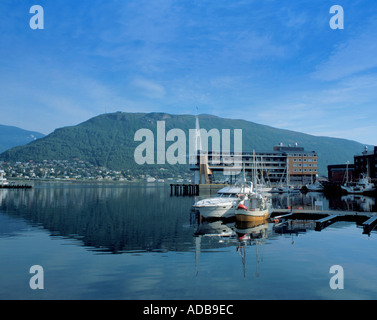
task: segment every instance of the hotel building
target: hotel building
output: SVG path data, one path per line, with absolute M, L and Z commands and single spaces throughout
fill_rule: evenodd
M 257 171 L 258 178 L 262 178 L 266 183 L 270 183 L 276 186 L 280 182 L 285 182 L 288 175 L 291 184 L 301 186 L 311 182 L 318 173 L 318 154 L 314 151 L 305 151 L 303 147 L 299 147 L 298 144 L 285 146 L 281 143 L 270 151 L 242 152 L 242 163 L 230 164 L 225 157 L 218 153 L 210 152 L 206 158 L 208 165 L 209 181 L 214 172 L 222 172 L 235 170 L 235 175 L 239 174 L 244 168 L 246 175 L 250 178 L 253 172 Z M 200 159 L 199 154 L 197 160 L 197 164 L 191 164 L 189 169 L 195 172 L 195 183 L 199 183 Z M 234 181 L 234 176 L 230 175 L 230 181 Z M 234 157 L 234 153 L 230 153 L 230 157 Z

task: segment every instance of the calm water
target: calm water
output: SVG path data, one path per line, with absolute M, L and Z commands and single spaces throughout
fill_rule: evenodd
M 199 224 L 197 217 L 190 209 L 196 197 L 170 197 L 170 187 L 156 184 L 135 185 L 43 184 L 35 186 L 32 190 L 0 190 L 0 299 L 226 299 L 232 300 L 255 299 L 377 299 L 377 233 L 362 234 L 363 229 L 354 222 L 338 222 L 319 232 L 314 230 L 314 223 L 302 221 L 283 229 L 267 223 L 257 226 L 239 226 L 234 223 L 206 222 Z M 288 199 L 284 196 L 275 196 L 273 205 L 283 207 L 288 205 L 310 208 L 322 202 L 324 208 L 376 211 L 374 198 L 342 198 L 326 199 L 320 194 L 309 194 Z M 28 272 L 32 265 L 41 265 L 44 271 L 44 290 L 32 290 L 28 284 L 32 275 Z M 344 271 L 344 290 L 332 290 L 328 282 L 334 274 L 329 272 L 332 265 L 341 265 Z

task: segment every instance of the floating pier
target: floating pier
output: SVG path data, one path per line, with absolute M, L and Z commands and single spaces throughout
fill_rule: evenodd
M 368 234 L 373 230 L 377 223 L 377 216 L 372 216 L 374 217 L 371 217 L 366 221 L 362 224 L 363 228 L 363 232 L 364 234 Z
M 315 224 L 315 230 L 320 231 L 332 224 L 338 221 L 350 221 L 355 222 L 363 227 L 363 234 L 369 234 L 376 227 L 377 223 L 377 212 L 363 212 L 349 211 L 327 210 L 312 210 L 290 209 L 274 209 L 271 215 L 271 219 L 276 223 L 284 224 L 286 222 L 290 220 L 312 220 Z
M 315 221 L 316 225 L 315 230 L 317 230 L 319 231 L 323 229 L 331 224 L 339 220 L 337 219 L 341 217 L 341 216 L 334 214 Z

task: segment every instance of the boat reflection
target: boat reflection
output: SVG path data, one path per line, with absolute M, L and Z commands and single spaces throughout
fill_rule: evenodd
M 368 196 L 360 195 L 348 194 L 350 195 L 345 195 L 341 197 L 341 199 L 345 204 L 347 208 L 347 210 L 352 211 L 357 211 L 370 212 L 374 211 L 376 199 L 372 197 Z
M 257 277 L 259 277 L 259 264 L 263 259 L 259 252 L 259 247 L 263 247 L 268 236 L 271 232 L 270 227 L 273 225 L 269 223 L 265 220 L 263 221 L 259 221 L 237 222 L 235 226 L 235 230 L 238 236 L 239 244 L 237 247 L 237 252 L 239 252 L 241 256 L 243 268 L 243 274 L 246 278 L 246 247 L 255 245 L 255 261 L 256 259 L 255 268 L 256 266 L 255 275 Z
M 4 198 L 6 197 L 8 190 L 4 189 L 0 189 L 0 207 L 2 203 Z
M 196 251 L 195 258 L 196 271 L 198 274 L 200 252 L 210 249 L 235 246 L 236 250 L 241 256 L 244 276 L 246 277 L 246 246 L 255 246 L 256 252 L 256 276 L 259 276 L 258 265 L 261 261 L 259 253 L 259 247 L 264 245 L 264 242 L 272 232 L 272 226 L 274 225 L 266 220 L 263 221 L 257 221 L 239 222 L 225 223 L 222 221 L 202 221 L 199 225 L 194 235 L 195 237 L 195 247 Z

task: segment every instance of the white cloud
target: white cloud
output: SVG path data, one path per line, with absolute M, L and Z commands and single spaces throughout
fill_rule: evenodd
M 374 18 L 369 24 L 366 23 L 362 33 L 351 38 L 346 42 L 337 45 L 329 58 L 318 65 L 315 72 L 311 75 L 316 79 L 328 81 L 345 79 L 343 78 L 363 71 L 367 71 L 377 67 L 377 23 Z
M 139 93 L 146 97 L 151 98 L 155 98 L 160 99 L 164 97 L 166 93 L 166 92 L 165 88 L 161 85 L 153 81 L 142 78 L 137 78 L 132 81 L 131 85 L 132 85 L 137 88 Z

